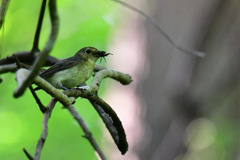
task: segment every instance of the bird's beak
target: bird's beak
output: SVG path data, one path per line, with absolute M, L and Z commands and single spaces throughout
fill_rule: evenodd
M 93 55 L 93 56 L 98 57 L 104 57 L 112 53 L 107 53 L 104 51 L 99 51 L 94 54 Z

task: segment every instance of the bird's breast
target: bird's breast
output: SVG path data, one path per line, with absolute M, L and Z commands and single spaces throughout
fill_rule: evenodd
M 86 82 L 90 77 L 92 75 L 94 68 L 94 64 L 93 66 L 85 64 L 80 63 L 71 68 L 64 70 L 60 71 L 56 73 L 51 77 L 50 77 L 48 81 L 55 87 L 58 88 L 62 88 L 58 85 L 61 83 L 64 87 L 69 88 L 75 87 Z

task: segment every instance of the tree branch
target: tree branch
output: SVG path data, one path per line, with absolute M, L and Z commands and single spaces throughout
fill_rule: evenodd
M 33 96 L 41 111 L 43 114 L 46 110 L 46 109 L 43 105 L 38 97 L 35 92 L 31 85 L 27 88 L 29 88 Z M 18 69 L 22 68 L 22 66 L 20 62 L 14 53 L 13 57 L 14 56 L 16 63 Z
M 94 68 L 94 72 L 97 72 L 101 70 L 105 69 L 107 68 L 100 65 L 96 64 L 95 64 Z
M 76 120 L 83 130 L 85 134 L 85 136 L 84 137 L 90 142 L 94 149 L 98 154 L 102 160 L 106 160 L 106 158 L 102 151 L 93 137 L 91 132 L 88 129 L 86 125 L 81 116 L 80 116 L 72 105 L 68 106 L 67 108 L 72 115 Z
M 74 102 L 75 102 L 75 98 L 71 97 L 67 97 L 64 93 L 54 87 L 46 81 L 40 77 L 38 76 L 33 79 L 33 83 L 34 83 L 53 97 L 54 97 L 61 103 L 65 106 L 69 106 L 70 105 Z M 20 68 L 16 73 L 16 79 L 18 83 L 18 85 L 21 85 L 23 82 L 25 78 L 29 73 L 30 71 L 26 70 L 28 69 Z
M 57 101 L 58 100 L 54 98 L 53 97 L 47 107 L 48 109 L 44 114 L 43 120 L 42 123 L 42 133 L 39 140 L 38 141 L 37 147 L 36 149 L 35 156 L 34 160 L 38 160 L 40 159 L 40 155 L 45 141 L 48 133 L 48 121 L 51 115 L 53 109 Z
M 87 98 L 93 105 L 104 122 L 111 135 L 122 154 L 125 154 L 128 149 L 128 145 L 125 132 L 121 122 L 114 110 L 104 101 L 97 96 L 97 92 L 99 88 L 101 82 L 104 78 L 109 77 L 114 79 L 125 85 L 130 83 L 132 82 L 131 78 L 128 74 L 124 74 L 120 72 L 109 69 L 103 69 L 96 73 L 90 86 L 88 90 L 82 90 L 81 88 L 78 90 L 75 89 L 71 90 L 64 91 L 64 93 L 68 96 L 72 96 L 76 98 L 79 97 Z M 107 113 L 112 120 L 113 124 L 113 127 L 109 118 L 103 113 Z M 117 131 L 118 137 L 116 134 L 116 129 Z
M 78 98 L 77 97 L 87 98 L 93 105 L 103 120 L 107 127 L 120 151 L 121 151 L 123 155 L 128 149 L 128 144 L 126 138 L 125 132 L 121 122 L 114 110 L 104 101 L 97 96 L 97 92 L 99 88 L 99 86 L 101 82 L 104 78 L 109 77 L 114 79 L 125 85 L 130 83 L 132 81 L 130 76 L 128 74 L 124 74 L 110 69 L 103 69 L 98 72 L 95 75 L 93 79 L 92 84 L 88 87 L 90 88 L 89 90 L 85 90 L 80 88 L 76 89 L 73 89 L 62 92 L 52 86 L 47 82 L 43 79 L 38 76 L 33 80 L 33 84 L 34 83 L 51 95 L 61 102 L 64 106 L 69 106 L 76 100 L 72 97 Z M 24 77 L 30 72 L 26 69 L 19 69 L 16 73 L 16 78 L 19 86 L 20 85 L 21 85 L 23 77 Z M 113 127 L 112 128 L 109 118 L 107 118 L 104 114 L 103 116 L 103 111 L 109 115 L 109 116 L 112 120 L 113 125 L 116 129 L 115 131 Z M 117 130 L 118 137 L 116 136 L 116 132 Z M 100 106 L 101 108 L 98 107 Z
M 41 110 L 42 113 L 45 113 L 46 112 L 48 108 L 45 107 L 40 100 L 34 90 L 32 86 L 29 86 L 29 88 L 35 100 L 38 105 L 40 110 Z
M 34 160 L 34 159 L 28 152 L 24 147 L 23 150 L 23 151 L 29 160 Z
M 179 46 L 161 27 L 162 26 L 158 25 L 157 21 L 148 15 L 144 12 L 129 4 L 120 0 L 111 0 L 118 3 L 136 12 L 146 18 L 157 30 L 158 31 L 165 37 L 167 41 L 180 51 L 181 51 L 188 54 L 197 56 L 202 57 L 206 56 L 205 55 L 205 53 L 198 51 L 193 50 Z
M 132 82 L 131 76 L 127 74 L 124 74 L 120 72 L 109 69 L 104 69 L 100 70 L 100 71 L 96 73 L 90 86 L 89 87 L 89 92 L 94 93 L 96 93 L 98 90 L 102 80 L 105 78 L 109 77 L 116 80 L 120 82 L 121 84 L 126 85 Z
M 47 0 L 43 0 L 42 3 L 40 12 L 38 22 L 37 28 L 35 34 L 33 45 L 31 52 L 31 54 L 33 54 L 38 51 L 39 51 L 39 47 L 38 46 L 39 42 L 39 38 L 42 25 L 44 14 L 46 6 L 46 4 Z
M 116 127 L 115 127 L 111 118 L 109 114 L 106 113 L 102 107 L 97 104 L 98 103 L 92 102 L 90 100 L 90 102 L 94 107 L 104 122 L 110 133 L 111 133 L 112 137 L 117 145 L 118 143 L 119 145 L 119 137 Z
M 114 129 L 112 133 L 112 128 L 108 128 L 108 126 L 111 127 L 111 123 L 110 125 L 108 121 L 105 122 L 105 118 L 102 118 L 105 123 L 115 143 L 123 155 L 124 154 L 125 154 L 128 149 L 128 144 L 126 139 L 126 135 L 123 127 L 121 122 L 116 113 L 111 107 L 110 105 L 109 105 L 103 100 L 96 95 L 95 96 L 91 96 L 88 98 L 89 100 L 93 105 L 100 115 L 101 111 L 102 112 L 100 109 L 102 109 L 109 115 L 112 120 L 113 124 L 117 131 L 118 137 L 116 137 L 116 134 Z M 100 106 L 101 108 L 97 107 Z M 100 116 L 102 117 L 101 114 Z M 100 110 L 100 112 L 98 111 Z
M 79 97 L 86 98 L 91 102 L 98 113 L 104 122 L 111 135 L 122 154 L 125 154 L 128 149 L 128 144 L 126 139 L 126 135 L 124 129 L 120 120 L 115 112 L 111 107 L 111 106 L 106 103 L 105 101 L 100 98 L 95 94 L 93 94 L 87 90 L 83 91 L 81 90 L 71 89 L 73 90 L 68 90 L 63 92 L 68 96 L 75 97 Z M 116 130 L 112 127 L 111 123 L 104 113 L 107 113 L 112 120 L 113 124 L 116 129 Z M 118 136 L 116 136 L 116 132 L 114 131 L 117 131 Z M 100 109 L 99 107 L 100 105 Z M 103 112 L 102 110 L 103 108 Z
M 120 72 L 109 69 L 104 69 L 98 72 L 97 72 L 93 79 L 92 84 L 88 87 L 91 89 L 87 91 L 81 90 L 75 93 L 76 96 L 77 94 L 77 97 L 81 97 L 86 98 L 92 95 L 92 93 L 96 93 L 98 91 L 100 83 L 104 78 L 109 77 L 114 79 L 125 85 L 130 83 L 131 82 L 132 82 L 131 78 L 128 74 L 124 74 Z M 68 98 L 67 96 L 57 89 L 51 85 L 46 81 L 40 77 L 38 75 L 33 81 L 33 82 L 52 96 L 58 99 L 64 106 L 68 106 L 72 104 L 75 100 L 73 97 Z M 22 84 L 25 78 L 25 76 L 29 74 L 29 71 L 26 69 L 22 69 L 24 68 L 20 69 L 16 72 L 16 77 L 18 84 L 18 86 Z M 76 92 L 73 90 L 69 90 L 69 92 Z M 67 93 L 66 91 L 63 93 Z
M 44 114 L 42 125 L 42 132 L 37 145 L 35 154 L 34 158 L 28 153 L 26 149 L 23 149 L 24 152 L 29 159 L 39 160 L 48 132 L 48 122 L 53 109 L 57 101 L 61 102 L 65 106 L 70 106 L 67 107 L 70 112 L 78 122 L 82 128 L 85 134 L 84 138 L 87 138 L 97 153 L 98 153 L 102 160 L 105 160 L 106 158 L 90 132 L 87 127 L 83 120 L 71 104 L 75 102 L 75 98 L 71 97 L 67 97 L 64 93 L 55 88 L 43 79 L 37 76 L 40 69 L 44 64 L 54 64 L 59 61 L 52 57 L 48 56 L 54 45 L 56 40 L 59 28 L 59 22 L 57 13 L 56 0 L 49 0 L 49 6 L 52 29 L 47 43 L 44 48 L 37 57 L 34 53 L 39 51 L 38 45 L 41 28 L 45 9 L 46 5 L 46 0 L 43 0 L 39 16 L 38 23 L 34 39 L 32 50 L 30 51 L 18 53 L 2 60 L 0 60 L 0 73 L 11 72 L 15 71 L 20 68 L 16 73 L 16 77 L 18 84 L 17 88 L 15 89 L 14 96 L 17 97 L 21 96 L 23 94 L 27 87 L 29 87 L 41 110 Z M 128 84 L 132 81 L 130 76 L 128 75 L 99 66 L 95 65 L 95 71 L 97 71 L 89 90 L 71 90 L 71 92 L 74 91 L 74 96 L 81 97 L 87 97 L 102 118 L 113 138 L 118 147 L 123 154 L 127 151 L 128 147 L 125 132 L 123 128 L 120 120 L 115 112 L 108 104 L 98 97 L 96 93 L 97 93 L 101 82 L 105 77 L 110 77 L 118 81 L 123 84 Z M 47 109 L 43 106 L 30 85 L 33 82 L 39 86 L 49 94 L 53 96 L 53 97 L 47 107 Z M 33 66 L 30 71 L 26 69 L 21 68 L 22 66 L 19 60 L 28 64 L 32 65 L 32 61 L 34 61 Z M 1 16 L 3 4 L 5 2 L 10 2 L 7 0 L 3 0 L 0 12 L 0 23 L 1 21 Z M 7 4 L 3 16 L 3 20 L 6 10 Z M 15 62 L 16 60 L 16 64 L 9 64 Z M 0 24 L 0 30 L 2 25 Z M 7 64 L 9 65 L 2 65 Z
M 0 10 L 0 31 L 4 22 L 5 17 L 8 7 L 8 6 L 10 2 L 10 0 L 2 0 L 2 2 Z
M 22 84 L 18 86 L 15 90 L 14 95 L 14 97 L 18 97 L 22 95 L 31 82 L 38 73 L 40 69 L 43 65 L 44 64 L 49 53 L 52 49 L 55 43 L 57 36 L 59 28 L 59 22 L 57 12 L 56 4 L 56 0 L 50 0 L 49 2 L 49 6 L 51 22 L 52 26 L 51 33 L 49 37 L 48 41 L 43 50 L 35 61 L 32 68 L 30 73 L 26 76 Z
M 17 65 L 15 64 L 8 64 L 0 66 L 0 71 L 1 75 L 3 73 L 11 72 L 15 72 L 17 69 Z

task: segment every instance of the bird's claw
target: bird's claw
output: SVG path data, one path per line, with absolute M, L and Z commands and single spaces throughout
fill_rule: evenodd
M 89 91 L 90 89 L 90 87 L 88 86 L 83 86 L 76 88 L 82 90 L 87 91 L 85 90 Z

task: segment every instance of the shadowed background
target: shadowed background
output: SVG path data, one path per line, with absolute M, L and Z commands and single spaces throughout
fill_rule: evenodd
M 100 91 L 104 94 L 104 99 L 115 109 L 123 123 L 131 148 L 123 158 L 110 138 L 97 114 L 85 100 L 78 100 L 76 107 L 87 123 L 94 136 L 104 149 L 109 159 L 120 160 L 126 159 L 137 160 L 171 160 L 175 159 L 190 160 L 232 160 L 239 158 L 239 82 L 240 56 L 239 51 L 240 29 L 240 3 L 236 0 L 221 0 L 203 1 L 183 0 L 127 1 L 152 16 L 158 23 L 178 44 L 187 48 L 203 51 L 207 53 L 206 58 L 200 58 L 183 53 L 174 48 L 151 24 L 138 14 L 111 1 L 58 1 L 58 8 L 60 16 L 60 31 L 58 39 L 51 55 L 61 58 L 72 56 L 77 50 L 85 46 L 92 46 L 113 53 L 113 56 L 107 58 L 107 63 L 109 67 L 132 75 L 134 82 L 129 86 L 123 86 L 111 80 L 106 80 Z M 13 74 L 6 74 L 2 76 L 0 103 L 0 159 L 27 159 L 21 150 L 24 146 L 30 153 L 34 152 L 41 130 L 42 113 L 38 109 L 29 91 L 22 97 L 18 99 L 13 99 L 12 94 L 16 84 Z M 82 132 L 70 115 L 59 106 L 53 112 L 49 126 L 49 133 L 42 154 L 42 159 L 96 159 L 93 150 L 87 141 L 81 137 Z M 0 34 L 0 43 L 3 57 L 18 51 L 29 50 L 31 47 L 41 2 L 11 1 L 7 15 L 3 33 Z M 41 36 L 41 49 L 45 43 L 49 32 L 49 19 L 46 13 Z M 39 94 L 46 105 L 50 99 L 41 90 Z

